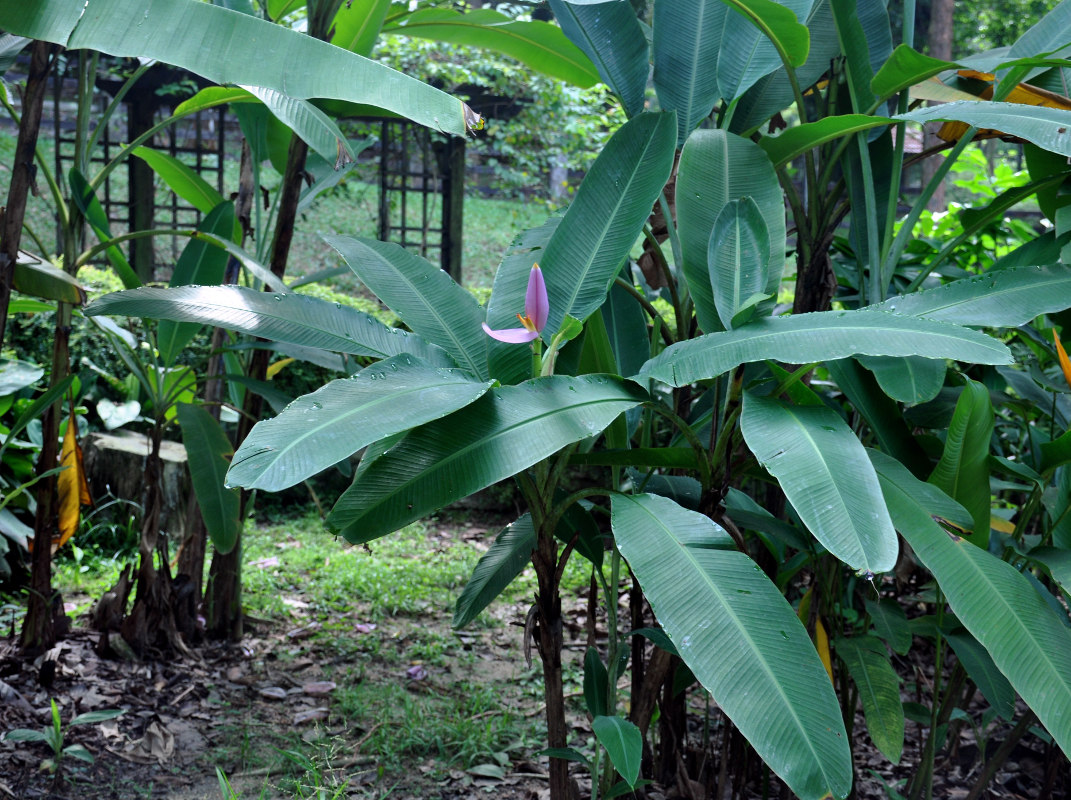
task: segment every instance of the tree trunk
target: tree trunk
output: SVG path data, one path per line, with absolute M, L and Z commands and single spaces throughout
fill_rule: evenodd
M 242 637 L 241 587 L 240 583 L 241 551 L 241 534 L 232 552 L 226 554 L 214 553 L 210 570 L 207 631 L 210 637 L 237 641 Z M 284 275 L 296 220 L 308 147 L 298 136 L 292 136 L 288 153 L 287 167 L 283 179 L 272 249 L 271 270 L 279 278 Z M 259 394 L 247 391 L 236 440 L 239 445 L 261 413 L 263 401 Z M 265 379 L 270 353 L 265 350 L 255 350 L 250 362 L 249 377 L 261 381 Z M 241 519 L 245 520 L 248 492 L 242 491 Z
M 552 532 L 540 529 L 538 533 L 538 550 L 532 555 L 539 586 L 537 599 L 538 647 L 543 668 L 548 747 L 553 749 L 568 747 L 568 728 L 565 717 L 562 669 L 563 627 L 557 573 L 557 542 Z M 551 757 L 550 763 L 549 787 L 551 800 L 574 800 L 579 794 L 569 775 L 569 761 Z
M 952 58 L 954 0 L 931 0 L 929 25 L 927 31 L 929 56 L 947 61 Z M 933 177 L 945 156 L 935 155 L 922 161 L 922 182 L 924 187 Z M 933 194 L 927 206 L 930 211 L 944 211 L 947 206 L 945 185 L 943 181 Z M 936 135 L 936 127 L 932 124 L 924 127 L 923 149 L 925 150 L 942 143 Z
M 189 583 L 194 607 L 199 608 L 203 599 L 204 576 L 203 572 L 207 532 L 195 494 L 191 492 L 188 507 L 186 532 L 179 554 L 177 570 L 180 576 L 184 575 Z M 203 401 L 208 412 L 218 423 L 224 395 L 224 368 L 222 356 L 218 354 L 226 338 L 226 331 L 222 328 L 214 328 L 209 349 L 213 354 L 209 360 L 204 384 Z M 243 138 L 239 185 L 236 204 L 236 214 L 242 226 L 243 240 L 253 233 L 250 224 L 251 208 L 254 191 L 250 149 L 247 141 Z M 233 255 L 229 260 L 223 283 L 236 283 L 240 267 Z
M 0 256 L 0 336 L 4 330 L 28 193 L 33 185 L 33 159 L 50 68 L 51 45 L 38 41 L 33 45 L 26 91 L 7 208 L 4 215 Z M 51 538 L 57 527 L 56 476 L 43 478 L 37 485 L 34 541 L 28 606 L 21 637 L 21 647 L 26 654 L 38 654 L 55 644 L 56 632 L 53 610 L 53 592 L 51 582 Z M 56 468 L 58 455 L 58 420 L 63 401 L 58 401 L 42 415 L 42 432 L 43 442 L 36 468 L 37 474 Z M 70 307 L 63 303 L 58 303 L 51 380 L 53 384 L 67 374 Z M 72 254 L 74 242 L 68 237 L 64 244 Z
M 29 72 L 22 107 L 22 117 L 20 122 L 6 208 L 0 210 L 2 220 L 0 248 L 0 341 L 4 339 L 7 315 L 28 195 L 34 188 L 34 155 L 40 127 L 44 97 L 47 90 L 47 82 L 52 63 L 50 59 L 53 46 L 45 41 L 36 41 L 32 46 Z
M 151 448 L 145 467 L 146 506 L 139 546 L 139 562 L 135 601 L 131 614 L 121 623 L 122 636 L 140 656 L 150 650 L 187 653 L 187 649 L 179 632 L 179 626 L 188 628 L 190 620 L 180 624 L 176 621 L 166 543 L 159 537 L 162 503 L 160 444 L 162 439 L 163 420 L 158 420 L 151 432 Z M 155 557 L 158 551 L 160 555 L 160 567 L 156 568 Z
M 803 250 L 797 250 L 797 280 L 793 308 L 794 314 L 828 310 L 836 290 L 836 280 L 827 246 L 823 246 L 812 249 L 812 257 L 805 264 Z

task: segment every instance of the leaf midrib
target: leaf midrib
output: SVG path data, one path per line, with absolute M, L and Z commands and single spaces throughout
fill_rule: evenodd
M 646 507 L 629 496 L 622 495 L 645 512 L 655 523 L 657 530 L 663 531 L 671 544 L 677 546 L 684 558 L 691 562 L 697 572 L 715 595 L 726 612 L 751 648 L 769 681 L 777 691 L 808 748 L 812 755 L 814 763 L 818 764 L 827 787 L 832 787 L 833 783 L 826 771 L 817 749 L 808 734 L 808 728 L 804 726 L 781 684 L 776 678 L 766 659 L 750 634 L 716 586 L 709 578 L 699 561 L 692 556 L 687 547 L 678 540 L 665 526 L 663 522 Z
M 377 260 L 387 266 L 393 277 L 400 278 L 411 294 L 418 299 L 421 305 L 434 319 L 440 329 L 454 345 L 458 353 L 466 363 L 466 368 L 473 374 L 484 378 L 486 370 L 480 370 L 478 362 L 474 361 L 465 344 L 457 335 L 453 326 L 447 323 L 445 319 L 433 303 L 429 303 L 410 278 L 402 268 L 396 266 L 377 250 L 365 243 L 355 239 L 358 244 L 372 253 Z M 438 275 L 432 275 L 432 280 L 438 279 Z M 417 327 L 409 323 L 415 332 Z
M 453 450 L 446 458 L 439 459 L 430 469 L 421 470 L 403 482 L 394 484 L 394 488 L 390 493 L 378 498 L 374 504 L 363 507 L 356 505 L 351 508 L 360 511 L 360 515 L 344 525 L 348 528 L 377 508 L 399 495 L 401 491 L 427 476 L 438 473 L 446 466 L 454 464 L 457 460 L 478 448 L 482 448 L 506 435 L 530 425 L 537 425 L 545 419 L 554 416 L 607 404 L 617 403 L 622 404 L 630 402 L 637 405 L 641 400 L 621 395 L 614 397 L 606 397 L 553 408 L 513 423 L 461 448 Z M 382 464 L 392 461 L 385 453 L 369 469 L 365 476 L 377 474 L 377 467 L 382 468 Z
M 640 155 L 636 162 L 635 168 L 630 171 L 624 186 L 619 188 L 618 198 L 597 240 L 598 244 L 593 248 L 584 265 L 578 280 L 574 282 L 574 286 L 563 314 L 563 322 L 565 315 L 572 314 L 581 288 L 585 283 L 608 232 L 613 225 L 630 192 L 631 187 L 645 166 L 645 162 L 648 153 L 651 149 L 662 120 L 657 120 L 653 125 L 645 141 Z
M 258 481 L 272 469 L 293 449 L 309 438 L 320 434 L 323 430 L 337 426 L 355 415 L 418 392 L 445 387 L 450 388 L 466 386 L 491 386 L 490 382 L 459 381 L 453 380 L 416 386 L 402 387 L 395 391 L 372 398 L 365 402 L 335 416 L 312 428 L 307 429 L 304 433 L 290 440 L 289 444 L 282 448 L 273 448 L 272 452 L 277 454 L 262 470 L 258 477 Z M 303 408 L 285 410 L 270 422 L 278 421 L 286 416 L 296 416 L 299 411 L 306 411 L 315 407 L 311 404 Z M 355 439 L 352 453 L 375 440 L 380 439 L 389 434 L 377 434 L 366 441 Z M 233 462 L 232 469 L 262 454 L 266 451 L 261 449 Z M 421 424 L 442 418 L 453 411 L 448 411 Z

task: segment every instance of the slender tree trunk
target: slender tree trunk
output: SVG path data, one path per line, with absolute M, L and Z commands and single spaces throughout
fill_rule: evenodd
M 557 543 L 553 533 L 539 529 L 537 548 L 533 558 L 539 586 L 537 601 L 539 653 L 543 667 L 548 744 L 551 749 L 568 747 L 568 727 L 565 719 L 562 668 L 563 628 L 557 573 Z M 568 773 L 569 762 L 559 758 L 550 758 L 549 790 L 551 800 L 572 800 L 578 795 Z
M 5 334 L 8 308 L 27 201 L 27 196 L 34 184 L 34 153 L 39 131 L 53 47 L 42 40 L 32 44 L 30 65 L 6 207 L 3 211 L 0 247 L 0 342 Z M 35 520 L 35 541 L 39 546 L 34 548 L 27 614 L 22 628 L 21 645 L 25 653 L 38 653 L 51 647 L 55 640 L 52 605 L 51 566 L 51 538 L 55 525 L 54 478 L 42 480 L 37 489 L 38 505 Z M 54 468 L 58 454 L 58 443 L 55 435 L 50 439 L 46 434 L 38 464 L 38 472 Z M 58 430 L 57 416 L 61 405 L 56 405 L 46 411 L 43 421 L 43 431 Z
M 241 535 L 233 550 L 226 554 L 214 553 L 210 570 L 208 608 L 208 632 L 211 637 L 239 641 L 242 635 L 241 590 Z M 292 136 L 288 153 L 287 167 L 283 179 L 274 235 L 270 266 L 272 273 L 281 278 L 285 272 L 300 197 L 308 147 L 299 137 Z M 259 419 L 263 403 L 261 396 L 248 390 L 237 436 L 237 444 L 242 442 L 255 420 Z M 255 380 L 264 380 L 270 356 L 267 350 L 254 350 L 248 375 Z M 241 519 L 245 519 L 249 493 L 242 491 Z
M 30 67 L 22 105 L 22 111 L 6 207 L 0 211 L 2 222 L 0 250 L 0 342 L 4 337 L 8 307 L 28 196 L 34 185 L 35 166 L 34 159 L 51 62 L 52 44 L 38 40 L 32 45 Z
M 931 0 L 930 16 L 927 34 L 929 56 L 948 61 L 952 58 L 954 0 Z M 935 155 L 921 162 L 923 187 L 932 179 L 945 156 Z M 945 183 L 942 182 L 932 196 L 927 206 L 930 211 L 943 211 L 947 208 Z M 924 149 L 940 144 L 934 124 L 924 127 Z
M 187 516 L 187 528 L 178 559 L 178 573 L 186 576 L 193 593 L 192 600 L 194 608 L 199 608 L 203 598 L 203 577 L 207 532 L 195 494 L 190 495 Z M 222 357 L 219 353 L 226 339 L 226 331 L 222 328 L 215 328 L 212 334 L 209 359 L 204 387 L 203 398 L 206 409 L 218 422 L 224 395 L 224 367 Z M 243 229 L 243 240 L 252 233 L 250 221 L 254 190 L 249 143 L 243 138 L 239 186 L 236 205 L 236 213 Z M 223 283 L 235 283 L 238 276 L 237 261 L 231 257 Z M 226 580 L 238 580 L 240 576 L 233 576 Z
M 836 290 L 836 280 L 827 246 L 816 246 L 812 251 L 811 258 L 805 264 L 802 250 L 797 252 L 797 281 L 793 307 L 794 314 L 828 310 Z

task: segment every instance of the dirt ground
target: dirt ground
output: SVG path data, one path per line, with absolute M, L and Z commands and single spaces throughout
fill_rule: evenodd
M 541 800 L 547 798 L 546 759 L 534 755 L 539 746 L 512 751 L 499 769 L 459 769 L 427 757 L 400 756 L 396 761 L 366 751 L 369 739 L 384 722 L 371 717 L 356 724 L 335 712 L 339 690 L 333 680 L 354 652 L 323 633 L 312 609 L 296 601 L 289 620 L 252 620 L 240 646 L 202 643 L 190 658 L 132 663 L 102 660 L 94 654 L 95 635 L 79 625 L 43 659 L 27 664 L 18 655 L 13 624 L 0 641 L 0 731 L 43 727 L 50 718 L 49 700 L 55 698 L 65 722 L 76 714 L 105 709 L 126 709 L 122 717 L 102 723 L 71 728 L 64 743 L 84 745 L 96 758 L 92 765 L 67 757 L 55 778 L 39 766 L 51 753 L 44 743 L 0 743 L 0 797 L 84 800 L 142 798 L 216 800 L 222 796 L 214 768 L 224 769 L 238 798 L 316 797 L 311 788 L 295 794 L 292 768 L 286 790 L 286 763 L 251 768 L 236 755 L 236 719 L 253 748 L 258 737 L 291 732 L 308 742 L 332 740 L 331 758 L 320 765 L 324 787 L 347 786 L 337 796 L 331 787 L 322 797 L 427 800 L 478 798 Z M 388 649 L 412 634 L 414 626 L 456 638 L 470 655 L 464 660 L 450 659 L 433 667 L 399 668 L 397 658 L 365 659 L 361 681 L 396 681 L 412 697 L 454 693 L 459 681 L 477 677 L 492 684 L 516 716 L 536 723 L 542 716 L 537 691 L 519 692 L 517 675 L 525 669 L 520 626 L 526 610 L 518 605 L 496 610 L 507 625 L 454 634 L 448 618 L 398 617 L 370 627 L 356 611 L 339 621 L 339 637 L 377 637 Z M 1067 760 L 1032 735 L 1016 747 L 982 798 L 1071 798 Z M 857 798 L 898 798 L 884 788 L 910 775 L 919 755 L 909 744 L 899 767 L 891 765 L 869 744 L 861 716 L 856 723 Z M 952 757 L 938 756 L 934 798 L 966 799 L 979 774 L 978 747 L 970 728 L 964 728 Z M 583 660 L 584 598 L 565 598 L 571 639 L 567 661 Z M 674 786 L 647 786 L 646 800 L 705 799 L 709 793 L 696 783 L 679 782 Z M 716 739 L 697 732 L 692 753 L 715 764 L 718 748 Z M 692 701 L 695 728 L 703 722 L 705 702 L 698 691 Z M 578 743 L 591 735 L 579 712 L 573 718 Z M 992 754 L 1010 726 L 992 730 L 988 753 Z M 775 777 L 764 787 L 768 797 L 783 797 Z M 750 786 L 740 797 L 763 797 L 762 785 Z M 55 662 L 55 673 L 41 681 L 44 660 Z M 582 796 L 590 796 L 590 787 L 576 764 Z M 908 722 L 908 742 L 920 740 L 917 727 Z

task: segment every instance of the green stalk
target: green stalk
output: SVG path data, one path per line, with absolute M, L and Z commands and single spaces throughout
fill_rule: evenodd
M 618 275 L 615 279 L 615 285 L 625 289 L 641 306 L 656 323 L 662 323 L 654 327 L 661 329 L 656 333 L 660 333 L 667 346 L 673 344 L 675 340 L 672 334 L 665 325 L 663 319 L 658 311 L 642 294 L 639 290 L 628 281 Z M 678 338 L 680 334 L 680 330 L 678 328 Z
M 154 62 L 148 62 L 141 65 L 128 77 L 104 111 L 88 143 L 88 151 L 92 152 L 96 147 L 100 137 L 103 133 L 115 111 L 120 105 L 126 95 L 142 75 L 152 66 Z
M 891 275 L 901 258 L 906 247 L 912 236 L 912 232 L 937 187 L 948 173 L 958 157 L 968 145 L 978 129 L 971 126 L 951 150 L 937 170 L 933 178 L 923 190 L 907 216 L 902 223 L 890 249 L 883 269 Z M 929 273 L 924 268 L 903 294 L 911 293 L 928 277 Z
M 163 228 L 136 231 L 115 236 L 97 244 L 82 253 L 75 262 L 75 268 L 77 269 L 89 263 L 97 255 L 123 242 L 130 240 L 146 238 L 158 235 L 165 235 L 190 238 L 197 238 L 195 229 L 182 229 Z M 212 243 L 211 239 L 205 238 L 207 242 Z
M 873 174 L 866 134 L 860 133 L 856 135 L 862 172 L 867 238 L 867 253 L 870 278 L 869 292 L 865 292 L 863 298 L 865 306 L 867 299 L 871 302 L 885 300 L 885 286 L 881 280 L 882 271 L 879 256 L 876 200 Z M 860 291 L 864 292 L 865 283 L 860 280 Z

